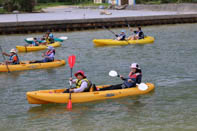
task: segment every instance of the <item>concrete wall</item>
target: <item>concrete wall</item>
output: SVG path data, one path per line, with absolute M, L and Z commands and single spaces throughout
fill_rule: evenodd
M 129 6 L 128 5 L 127 10 L 144 10 L 159 11 L 172 11 L 187 12 L 197 12 L 197 4 L 184 3 L 182 4 L 169 4 L 153 5 L 149 5 L 137 4 L 133 6 Z
M 155 25 L 170 24 L 191 23 L 197 23 L 197 14 L 188 14 L 186 15 L 172 15 L 154 16 L 134 17 L 129 17 L 109 18 L 88 19 L 69 20 L 49 21 L 26 22 L 22 22 L 16 23 L 17 22 L 4 23 L 0 23 L 0 34 L 24 33 L 45 32 L 46 32 L 46 30 L 50 29 L 53 31 L 67 31 L 65 32 L 72 31 L 94 29 L 103 28 L 103 26 L 110 27 L 110 28 L 117 27 L 127 27 L 127 23 L 128 23 L 132 26 L 140 26 Z

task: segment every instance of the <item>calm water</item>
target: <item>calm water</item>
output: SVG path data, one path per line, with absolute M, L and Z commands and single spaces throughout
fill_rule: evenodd
M 110 47 L 95 48 L 92 43 L 92 39 L 97 38 L 113 38 L 112 34 L 105 30 L 64 33 L 55 33 L 56 36 L 67 36 L 70 38 L 63 43 L 62 47 L 56 49 L 56 58 L 67 60 L 68 56 L 72 54 L 76 54 L 76 63 L 74 68 L 74 72 L 80 69 L 85 71 L 89 79 L 98 85 L 103 84 L 116 84 L 122 82 L 117 78 L 112 78 L 108 76 L 108 72 L 113 69 L 124 75 L 128 75 L 130 63 L 135 62 L 139 63 L 143 71 L 143 81 L 153 83 L 157 86 L 155 91 L 147 95 L 137 97 L 133 97 L 79 104 L 73 104 L 73 111 L 66 110 L 66 104 L 34 105 L 27 104 L 25 92 L 43 89 L 52 89 L 68 87 L 68 79 L 70 75 L 70 70 L 68 65 L 54 69 L 36 70 L 9 73 L 0 73 L 0 130 L 59 130 L 82 131 L 92 130 L 99 131 L 140 130 L 148 131 L 152 130 L 156 131 L 161 130 L 178 130 L 197 130 L 197 72 L 197 39 L 196 34 L 197 28 L 197 24 L 184 24 L 182 25 L 152 26 L 142 28 L 147 35 L 155 36 L 156 39 L 154 44 L 146 45 L 137 45 Z M 24 45 L 24 38 L 34 36 L 40 36 L 43 34 L 31 34 L 29 35 L 16 35 L 0 36 L 0 43 L 5 51 L 9 51 L 13 47 L 17 45 Z M 41 52 L 26 53 L 19 54 L 21 60 L 30 60 L 41 59 L 42 50 Z M 118 32 L 122 29 L 113 29 L 114 31 Z M 0 60 L 3 60 L 1 56 Z

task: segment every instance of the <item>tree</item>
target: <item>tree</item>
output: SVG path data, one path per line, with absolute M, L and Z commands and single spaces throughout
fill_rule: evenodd
M 15 10 L 16 10 L 27 12 L 32 12 L 34 8 L 35 4 L 35 0 L 3 0 L 3 7 L 6 11 L 11 12 Z

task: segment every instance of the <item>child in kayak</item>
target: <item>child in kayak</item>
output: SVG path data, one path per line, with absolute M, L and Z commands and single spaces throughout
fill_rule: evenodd
M 10 57 L 8 61 L 4 61 L 8 64 L 15 65 L 15 64 L 19 64 L 19 58 L 15 49 L 11 49 L 10 52 L 10 54 L 8 54 L 4 52 L 1 53 L 4 55 Z M 5 63 L 0 63 L 3 64 Z
M 29 46 L 39 46 L 39 42 L 38 42 L 37 38 L 33 38 L 33 41 L 31 45 Z
M 124 83 L 115 85 L 112 85 L 108 87 L 99 89 L 97 90 L 108 90 L 121 89 L 134 87 L 137 85 L 135 84 L 140 84 L 142 79 L 142 74 L 141 69 L 140 69 L 138 64 L 136 63 L 132 63 L 130 67 L 131 69 L 131 70 L 129 74 L 129 78 L 125 78 L 122 76 L 119 77 L 124 81 Z
M 91 85 L 91 81 L 89 81 L 82 70 L 80 70 L 76 72 L 75 75 L 76 78 L 78 78 L 73 80 L 71 77 L 70 80 L 71 82 L 76 84 L 76 87 L 71 89 L 67 89 L 62 93 L 67 93 L 71 92 L 72 93 L 85 92 L 89 91 L 90 88 L 92 84 Z
M 122 29 L 121 34 L 115 36 L 117 37 L 116 40 L 121 41 L 121 40 L 125 40 L 126 36 L 124 29 L 123 31 Z

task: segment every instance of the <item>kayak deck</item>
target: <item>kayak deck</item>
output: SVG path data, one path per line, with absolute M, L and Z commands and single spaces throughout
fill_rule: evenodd
M 148 83 L 146 83 L 148 87 L 148 89 L 144 91 L 139 90 L 137 87 L 121 89 L 113 90 L 98 91 L 86 92 L 76 93 L 72 93 L 72 103 L 78 103 L 94 101 L 109 99 L 121 98 L 122 97 L 139 95 L 146 94 L 155 89 L 154 84 Z M 58 103 L 67 103 L 69 98 L 69 93 L 63 93 L 64 89 L 53 89 L 51 90 L 43 90 L 28 92 L 26 94 L 27 99 L 30 104 L 41 104 Z M 97 88 L 103 88 L 108 86 L 110 85 L 106 85 L 102 86 L 97 86 Z
M 28 70 L 39 69 L 52 68 L 60 66 L 65 65 L 65 60 L 54 60 L 53 62 L 39 63 L 31 63 L 31 65 L 29 61 L 23 61 L 19 63 L 21 64 L 12 65 L 8 65 L 9 71 L 17 71 Z M 0 65 L 0 72 L 8 72 L 8 70 L 6 65 Z

